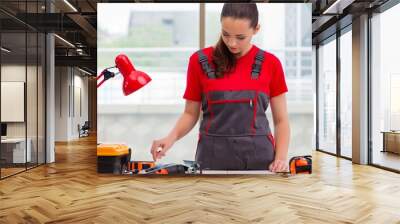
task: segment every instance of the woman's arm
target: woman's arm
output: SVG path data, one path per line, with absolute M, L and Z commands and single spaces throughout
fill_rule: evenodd
M 171 147 L 175 142 L 185 136 L 196 124 L 199 118 L 200 110 L 201 103 L 196 101 L 186 100 L 184 112 L 180 117 L 176 123 L 175 126 L 166 137 L 162 138 L 163 139 L 153 141 L 153 144 L 151 150 L 152 155 L 154 160 L 159 159 L 165 155 L 165 154 Z M 159 147 L 163 148 L 160 152 Z
M 272 117 L 273 115 L 274 130 L 276 149 L 275 154 L 275 158 L 274 162 L 270 166 L 270 171 L 276 172 L 287 171 L 288 167 L 287 160 L 288 151 L 290 135 L 289 121 L 288 118 L 286 97 L 285 94 L 281 94 L 272 98 L 270 103 L 271 105 Z
M 168 136 L 169 136 L 176 141 L 182 138 L 183 137 L 194 127 L 198 120 L 200 112 L 200 102 L 188 100 L 186 100 L 184 112 L 183 113 L 178 120 L 175 126 L 171 131 Z

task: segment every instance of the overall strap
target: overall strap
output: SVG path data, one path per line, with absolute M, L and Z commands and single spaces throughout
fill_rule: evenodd
M 262 50 L 260 48 L 255 57 L 255 58 L 254 62 L 252 66 L 252 70 L 251 75 L 252 79 L 258 79 L 259 76 L 261 71 L 262 64 L 264 60 L 264 56 L 265 52 Z
M 207 75 L 209 79 L 215 79 L 216 77 L 215 71 L 210 65 L 207 57 L 202 50 L 199 50 L 197 53 L 199 57 L 199 62 L 201 65 L 203 70 Z

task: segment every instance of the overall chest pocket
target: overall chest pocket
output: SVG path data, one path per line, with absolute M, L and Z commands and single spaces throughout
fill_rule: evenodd
M 254 91 L 220 91 L 216 92 L 210 92 L 208 95 L 207 105 L 208 103 L 209 120 L 208 133 L 211 134 L 224 136 L 241 135 L 251 135 L 254 131 L 255 114 L 257 105 L 256 94 Z

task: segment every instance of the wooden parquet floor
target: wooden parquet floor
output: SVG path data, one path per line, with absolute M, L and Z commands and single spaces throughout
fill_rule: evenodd
M 96 174 L 96 141 L 94 137 L 90 137 L 66 144 L 57 144 L 56 163 L 40 167 L 0 181 L 0 223 L 211 223 L 355 223 L 400 223 L 400 175 L 368 166 L 353 165 L 350 161 L 336 158 L 332 156 L 317 152 L 313 154 L 314 174 L 289 177 L 273 176 L 216 176 L 186 177 L 141 177 L 102 175 Z
M 2 177 L 6 177 L 17 173 L 20 172 L 25 171 L 25 167 L 21 168 L 20 167 L 16 168 L 10 168 L 6 167 L 8 168 L 1 168 L 1 173 Z

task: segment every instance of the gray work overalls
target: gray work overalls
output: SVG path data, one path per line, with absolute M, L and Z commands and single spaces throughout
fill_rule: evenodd
M 269 103 L 269 97 L 265 92 L 261 91 L 263 87 L 258 80 L 264 58 L 264 51 L 259 49 L 254 59 L 250 76 L 251 80 L 239 88 L 231 88 L 231 86 L 222 87 L 215 75 L 215 70 L 211 67 L 207 57 L 202 50 L 197 52 L 202 69 L 207 78 L 202 97 L 202 109 L 203 113 L 200 125 L 199 138 L 195 159 L 199 164 L 201 169 L 220 170 L 266 170 L 270 164 L 274 159 L 275 152 L 274 147 L 274 142 L 266 115 L 266 111 Z

